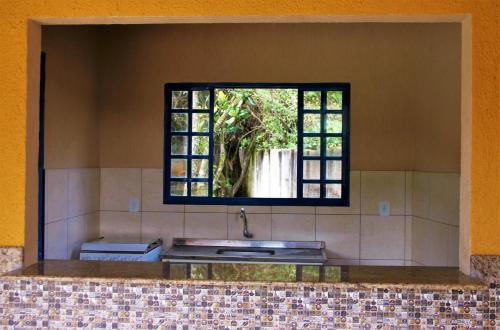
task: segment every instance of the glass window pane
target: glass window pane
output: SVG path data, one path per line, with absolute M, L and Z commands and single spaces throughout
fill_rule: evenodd
M 319 114 L 304 114 L 303 125 L 303 131 L 306 133 L 320 133 L 321 131 L 321 115 Z
M 342 162 L 339 160 L 327 160 L 326 163 L 326 179 L 331 180 L 341 180 L 342 178 Z
M 304 137 L 303 140 L 303 155 L 306 156 L 319 156 L 320 154 L 320 144 L 321 138 L 319 137 Z
M 188 114 L 186 113 L 173 113 L 171 116 L 171 132 L 186 132 L 188 129 Z
M 209 151 L 209 137 L 207 136 L 193 136 L 192 139 L 192 155 L 208 155 Z
M 342 138 L 340 137 L 327 137 L 326 140 L 326 156 L 338 156 L 338 157 L 342 156 Z
M 209 130 L 209 114 L 207 113 L 193 113 L 192 116 L 192 131 L 195 132 L 208 132 Z
M 306 198 L 320 198 L 320 184 L 303 184 L 303 197 Z
M 304 160 L 303 163 L 303 179 L 308 179 L 319 180 L 320 178 L 320 161 L 318 160 Z
M 210 92 L 207 90 L 203 90 L 201 91 L 193 91 L 193 109 L 209 109 L 210 97 Z
M 327 94 L 327 110 L 341 110 L 342 108 L 342 91 L 328 91 Z
M 171 154 L 174 155 L 186 155 L 187 153 L 188 140 L 187 136 L 172 136 L 171 139 Z
M 304 94 L 304 109 L 309 110 L 317 110 L 321 109 L 321 92 L 319 91 L 305 91 Z
M 329 133 L 342 133 L 342 115 L 340 114 L 327 114 L 326 117 L 326 132 Z
M 187 109 L 188 107 L 188 91 L 173 91 L 172 94 L 172 109 Z
M 199 197 L 206 196 L 204 197 L 208 196 L 208 182 L 193 182 L 191 185 L 191 195 L 194 196 L 201 196 Z
M 208 178 L 208 170 L 209 160 L 207 159 L 193 159 L 192 162 L 191 173 L 192 171 L 191 177 L 194 178 Z
M 171 177 L 174 178 L 186 178 L 187 176 L 187 160 L 185 159 L 172 159 L 171 162 Z
M 187 183 L 185 182 L 171 182 L 170 185 L 170 195 L 173 196 L 187 196 Z
M 326 198 L 341 198 L 341 184 L 326 184 Z

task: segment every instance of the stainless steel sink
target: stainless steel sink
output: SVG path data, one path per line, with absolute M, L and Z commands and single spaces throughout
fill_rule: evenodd
M 274 250 L 269 250 L 247 249 L 235 249 L 223 248 L 225 249 L 221 249 L 217 250 L 216 254 L 220 255 L 229 256 L 238 256 L 251 258 L 252 257 L 261 257 L 270 256 L 274 255 Z
M 204 262 L 249 263 L 277 263 L 310 264 L 321 265 L 326 261 L 325 244 L 323 241 L 273 241 L 251 240 L 217 240 L 185 238 L 174 238 L 172 247 L 162 255 L 162 260 L 166 262 L 185 262 L 200 263 Z

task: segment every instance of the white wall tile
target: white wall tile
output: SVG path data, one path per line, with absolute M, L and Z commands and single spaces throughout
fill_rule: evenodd
M 68 171 L 65 169 L 47 169 L 45 172 L 45 223 L 48 223 L 67 218 L 68 212 Z
M 99 211 L 100 196 L 99 193 L 99 182 L 100 178 L 99 173 L 99 169 L 84 168 L 80 169 L 68 169 L 68 217 L 73 217 L 94 212 Z
M 413 217 L 412 222 L 412 237 L 413 243 L 412 250 L 413 260 L 427 266 L 446 266 L 447 263 L 449 232 L 447 225 L 424 219 L 417 217 Z
M 272 214 L 272 240 L 284 240 L 307 241 L 311 241 L 315 240 L 315 214 Z
M 459 226 L 459 175 L 451 173 L 431 173 L 429 177 L 429 184 L 430 188 L 429 199 L 429 218 L 436 221 Z
M 423 172 L 413 172 L 412 179 L 413 177 L 412 184 L 413 193 L 412 196 L 412 210 L 411 214 L 418 217 L 423 218 L 429 218 L 429 208 L 430 194 L 429 177 L 429 173 Z
M 459 265 L 459 227 L 452 226 L 448 226 L 448 233 L 449 235 L 447 253 L 447 266 L 454 267 L 458 267 Z
M 129 198 L 136 198 L 141 200 L 141 168 L 101 168 L 100 199 L 101 210 L 108 211 L 128 211 Z
M 185 237 L 190 238 L 224 239 L 227 239 L 228 234 L 227 213 L 185 213 Z
M 390 203 L 391 215 L 404 215 L 405 211 L 405 203 L 404 199 L 405 195 L 405 172 L 401 171 L 361 171 L 361 214 L 368 215 L 377 215 L 379 212 L 379 203 L 382 201 L 387 201 Z
M 159 238 L 163 238 L 163 249 L 165 250 L 171 247 L 173 238 L 178 237 L 184 237 L 184 213 L 149 212 L 142 212 L 141 231 L 142 240 L 151 240 Z
M 61 259 L 63 260 L 68 259 L 68 235 L 67 220 L 59 220 L 61 221 L 52 222 L 46 225 L 45 226 L 45 259 Z
M 139 213 L 108 211 L 102 211 L 100 214 L 100 235 L 107 239 L 112 240 L 135 241 L 140 241 L 141 237 L 140 233 L 141 227 L 141 214 Z
M 361 216 L 361 259 L 395 259 L 404 260 L 404 216 L 392 216 L 388 217 L 370 216 Z
M 95 240 L 99 238 L 99 215 L 98 211 L 93 213 L 87 214 L 68 219 L 67 221 L 68 231 L 68 255 L 70 259 L 79 259 L 80 252 L 82 243 L 89 241 Z
M 227 209 L 228 209 L 227 205 L 185 205 L 185 212 L 188 213 L 227 213 Z
M 243 209 L 244 207 L 246 215 L 247 214 L 268 214 L 272 213 L 272 209 L 271 206 L 249 205 L 251 206 L 237 205 L 228 205 L 228 213 L 235 213 L 239 214 L 242 207 Z
M 412 243 L 413 245 L 412 236 L 412 217 L 410 216 L 405 216 L 405 260 L 411 260 L 412 258 Z
M 254 235 L 251 239 L 256 240 L 271 240 L 271 214 L 265 214 L 247 213 L 248 231 Z M 240 218 L 239 213 L 229 213 L 228 216 L 228 235 L 229 239 L 248 239 L 243 236 L 243 220 Z
M 315 207 L 311 206 L 272 206 L 272 213 L 275 214 L 315 214 L 316 210 L 315 211 Z
M 408 170 L 405 174 L 405 215 L 412 215 L 412 210 L 413 190 L 413 172 Z
M 360 253 L 359 249 L 360 243 L 360 215 L 317 215 L 316 224 L 316 240 L 321 241 L 325 241 L 327 254 L 328 258 L 343 259 L 359 259 Z
M 320 206 L 316 207 L 316 213 L 319 214 L 360 214 L 360 181 L 361 171 L 350 171 L 350 207 L 334 207 Z
M 177 212 L 184 212 L 184 205 L 170 204 L 163 204 L 163 169 L 148 169 L 144 168 L 142 171 L 142 210 L 145 211 Z

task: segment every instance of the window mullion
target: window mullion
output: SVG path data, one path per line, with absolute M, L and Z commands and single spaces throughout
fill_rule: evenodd
M 210 88 L 209 91 L 210 91 L 209 114 L 209 160 L 208 179 L 209 177 L 208 186 L 208 196 L 211 197 L 213 196 L 213 169 L 215 141 L 214 140 L 214 134 L 215 102 L 215 95 L 214 88 Z
M 192 161 L 192 137 L 193 139 L 192 132 L 192 120 L 193 98 L 193 93 L 192 89 L 189 89 L 188 94 L 188 106 L 189 110 L 188 113 L 188 139 L 187 162 L 187 176 L 186 174 L 187 182 L 187 196 L 191 196 L 192 190 L 191 183 Z
M 303 106 L 304 102 L 304 90 L 300 88 L 298 90 L 298 95 L 297 99 L 298 103 L 297 109 L 298 113 L 297 132 L 298 136 L 297 139 L 297 153 L 298 157 L 297 162 L 297 198 L 303 198 L 303 129 L 304 131 L 303 124 L 304 110 Z
M 324 198 L 326 195 L 326 188 L 324 183 L 326 179 L 326 163 L 325 159 L 326 153 L 326 139 L 325 135 L 326 131 L 326 96 L 327 92 L 323 90 L 321 92 L 321 121 L 320 125 L 321 129 L 320 130 L 321 134 L 320 143 L 320 179 L 321 183 L 320 184 L 320 198 Z

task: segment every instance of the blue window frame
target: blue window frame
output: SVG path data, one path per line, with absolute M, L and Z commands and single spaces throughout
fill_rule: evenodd
M 212 204 L 235 205 L 306 205 L 349 206 L 349 163 L 350 83 L 181 83 L 166 83 L 165 88 L 164 147 L 164 183 L 163 198 L 165 204 Z M 238 89 L 240 88 L 277 89 L 297 89 L 297 184 L 296 198 L 213 197 L 214 125 L 215 89 Z M 304 154 L 304 139 L 315 139 L 321 143 L 319 155 Z M 320 165 L 320 173 L 315 177 L 309 177 L 307 173 L 303 173 L 304 164 L 313 164 L 307 162 L 315 162 Z M 320 127 L 314 130 L 304 126 L 304 121 L 308 116 L 320 118 Z M 208 172 L 201 177 L 193 174 L 193 167 L 208 163 Z M 315 93 L 320 102 L 314 106 L 304 103 L 306 93 Z M 341 145 L 338 152 L 326 148 L 328 139 L 337 139 Z M 197 122 L 201 117 L 206 121 L 202 129 L 193 129 L 193 122 Z M 331 102 L 339 92 L 341 96 L 340 103 Z M 193 146 L 198 146 L 202 144 L 207 147 L 199 148 L 193 153 Z M 315 191 L 313 196 L 305 191 Z M 337 169 L 331 172 L 332 167 Z

